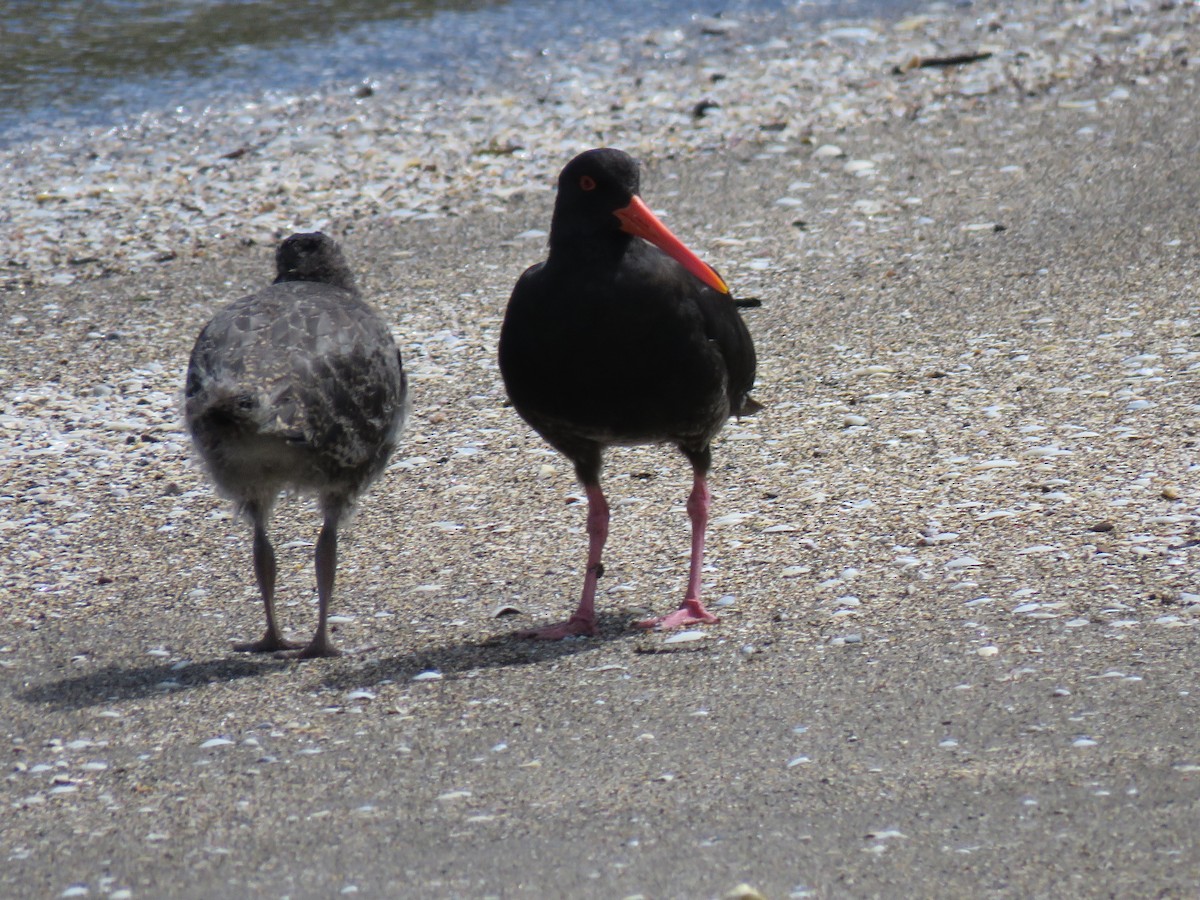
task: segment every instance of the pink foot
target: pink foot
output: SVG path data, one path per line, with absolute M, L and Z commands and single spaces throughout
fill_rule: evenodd
M 574 616 L 565 622 L 517 632 L 516 636 L 520 638 L 538 640 L 559 640 L 574 636 L 594 636 L 598 634 L 599 630 L 594 619 L 588 619 Z
M 678 610 L 666 616 L 649 618 L 636 623 L 640 629 L 669 630 L 688 625 L 717 623 L 720 619 L 707 611 L 699 599 L 686 599 Z

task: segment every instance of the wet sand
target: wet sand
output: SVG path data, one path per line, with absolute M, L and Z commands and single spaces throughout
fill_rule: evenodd
M 670 35 L 637 47 L 643 61 L 609 82 L 588 81 L 608 50 L 556 73 L 547 96 L 473 90 L 429 105 L 427 128 L 385 140 L 393 107 L 339 96 L 288 100 L 263 115 L 151 126 L 3 156 L 10 195 L 3 316 L 0 702 L 9 757 L 1 882 L 5 896 L 721 897 L 746 884 L 769 896 L 1189 896 L 1200 878 L 1197 840 L 1197 433 L 1200 429 L 1195 73 L 1200 58 L 1194 6 L 1126 12 L 1035 4 L 1018 21 L 988 6 L 920 21 L 829 26 L 822 37 L 749 47 L 730 37 L 684 34 L 676 43 L 727 41 L 666 67 Z M 759 347 L 761 415 L 729 426 L 717 445 L 707 593 L 724 620 L 685 643 L 633 632 L 633 619 L 675 606 L 685 575 L 687 464 L 662 447 L 613 451 L 605 481 L 615 508 L 596 639 L 532 646 L 510 634 L 569 612 L 582 579 L 584 513 L 568 469 L 506 407 L 493 356 L 507 291 L 523 267 L 542 257 L 556 170 L 583 142 L 623 144 L 647 161 L 646 200 L 741 293 L 764 301 L 745 315 Z M 337 234 L 395 332 L 413 377 L 414 416 L 389 473 L 368 495 L 345 540 L 334 609 L 345 659 L 299 664 L 245 658 L 228 649 L 262 627 L 245 526 L 231 519 L 191 458 L 178 413 L 183 370 L 193 337 L 216 304 L 267 282 L 277 232 L 320 225 Z M 301 636 L 316 622 L 310 553 L 319 521 L 308 503 L 291 501 L 277 520 L 284 624 Z M 990 46 L 993 57 L 957 68 L 890 68 Z M 103 167 L 69 183 L 59 176 L 84 159 Z M 700 83 L 720 107 L 695 120 Z

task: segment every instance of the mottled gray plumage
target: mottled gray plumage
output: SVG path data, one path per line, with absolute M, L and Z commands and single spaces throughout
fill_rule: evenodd
M 262 640 L 237 647 L 248 651 L 282 651 L 295 648 L 283 639 L 274 617 L 275 558 L 266 530 L 274 504 L 284 489 L 318 495 L 325 520 L 315 553 L 321 619 L 312 643 L 295 655 L 303 657 L 336 655 L 326 635 L 326 621 L 336 566 L 337 526 L 360 493 L 382 472 L 394 447 L 408 409 L 407 384 L 399 354 L 387 325 L 360 296 L 337 243 L 321 233 L 291 235 L 277 248 L 277 278 L 271 286 L 228 305 L 218 312 L 199 335 L 191 355 L 186 384 L 186 420 L 196 446 L 218 488 L 235 502 L 253 522 L 255 569 L 266 612 L 267 630 Z

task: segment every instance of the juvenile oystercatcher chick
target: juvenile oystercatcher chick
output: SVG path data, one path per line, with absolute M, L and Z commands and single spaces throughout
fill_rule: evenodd
M 234 646 L 236 650 L 307 659 L 340 655 L 327 633 L 327 620 L 336 574 L 338 529 L 362 491 L 384 471 L 408 412 L 408 390 L 401 358 L 387 325 L 361 297 L 337 242 L 320 232 L 291 235 L 277 248 L 275 283 L 220 310 L 200 333 L 191 355 L 186 382 L 185 418 L 196 447 L 216 485 L 252 523 L 254 570 L 265 609 L 266 631 L 260 640 Z M 283 490 L 316 495 L 324 520 L 314 553 L 320 617 L 313 639 L 305 646 L 284 640 L 274 612 L 276 559 L 267 531 L 272 510 Z

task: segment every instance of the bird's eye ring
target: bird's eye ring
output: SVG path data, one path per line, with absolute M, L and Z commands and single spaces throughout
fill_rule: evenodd
M 596 182 L 590 175 L 584 175 L 579 180 L 579 186 L 582 191 L 593 191 L 596 187 Z

